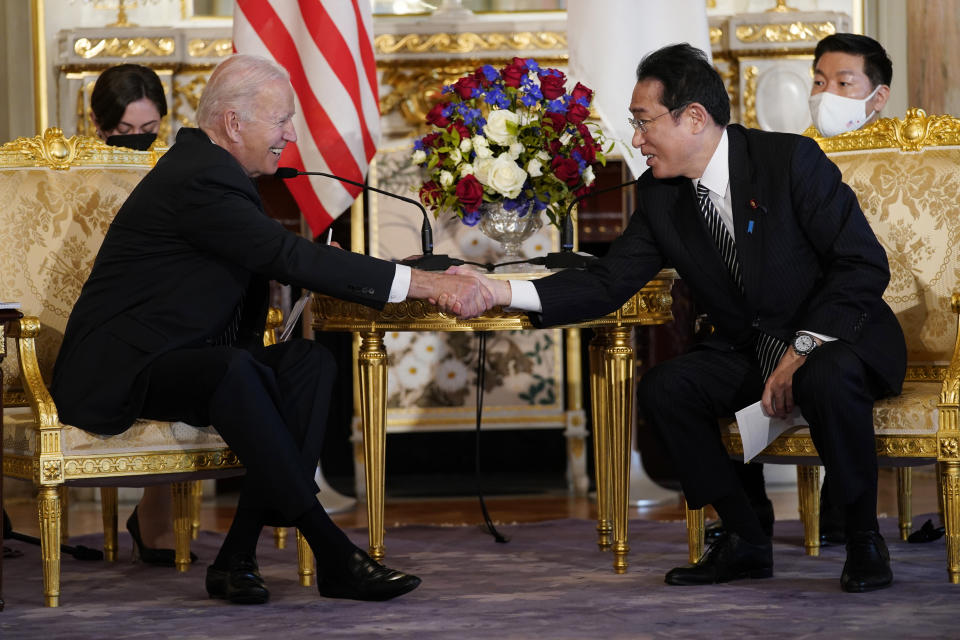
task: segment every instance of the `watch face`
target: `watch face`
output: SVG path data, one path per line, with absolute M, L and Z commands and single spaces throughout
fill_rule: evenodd
M 806 334 L 799 334 L 795 337 L 793 345 L 796 352 L 800 355 L 807 355 L 813 350 L 816 344 L 813 338 Z

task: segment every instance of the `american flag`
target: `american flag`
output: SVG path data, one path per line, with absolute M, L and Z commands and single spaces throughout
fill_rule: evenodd
M 272 58 L 289 72 L 296 99 L 296 115 L 294 120 L 299 142 L 286 146 L 280 164 L 303 170 L 327 172 L 360 182 L 364 180 L 380 136 L 378 92 L 372 41 L 372 18 L 369 0 L 237 0 L 234 13 L 233 40 L 236 52 Z M 323 177 L 293 179 L 286 183 L 315 236 L 325 230 L 335 218 L 348 208 L 360 192 L 360 188 Z

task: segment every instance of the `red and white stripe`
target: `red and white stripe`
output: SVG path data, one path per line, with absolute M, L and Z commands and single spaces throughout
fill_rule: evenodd
M 233 41 L 236 52 L 272 58 L 288 71 L 295 94 L 297 111 L 294 120 L 299 142 L 286 146 L 280 164 L 303 170 L 326 172 L 363 182 L 380 136 L 378 91 L 372 41 L 372 18 L 369 0 L 237 0 L 234 14 Z M 356 199 L 362 189 L 324 177 L 311 177 L 287 181 L 287 185 L 316 237 Z

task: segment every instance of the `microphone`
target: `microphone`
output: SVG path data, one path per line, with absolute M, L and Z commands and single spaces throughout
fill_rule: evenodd
M 429 222 L 429 215 L 421 203 L 413 199 L 373 187 L 366 184 L 325 172 L 301 171 L 292 167 L 279 167 L 273 177 L 280 179 L 289 179 L 304 175 L 313 175 L 327 177 L 347 183 L 390 197 L 413 204 L 421 210 L 423 217 L 423 223 L 421 229 L 422 256 L 415 258 L 400 261 L 401 264 L 427 271 L 442 271 L 451 266 L 464 265 L 464 261 L 444 255 L 433 255 L 433 243 L 432 228 Z
M 596 256 L 580 254 L 573 252 L 574 237 L 572 217 L 571 213 L 574 206 L 588 197 L 634 185 L 638 181 L 635 179 L 624 183 L 595 190 L 577 197 L 568 206 L 561 231 L 561 251 L 549 253 L 543 258 L 536 261 L 549 269 L 584 268 L 590 263 L 598 259 Z

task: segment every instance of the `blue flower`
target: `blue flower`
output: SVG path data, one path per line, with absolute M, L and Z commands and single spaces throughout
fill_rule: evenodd
M 453 105 L 447 104 L 442 108 L 441 113 L 444 118 L 449 118 L 454 109 Z
M 529 58 L 525 60 L 525 65 L 528 71 L 532 71 L 539 74 L 540 68 L 538 64 L 533 58 Z
M 527 94 L 522 94 L 520 100 L 523 105 L 527 107 L 532 107 L 539 103 L 540 98 L 530 93 L 525 93 Z
M 547 102 L 546 111 L 550 112 L 561 113 L 566 113 L 568 109 L 567 105 L 560 99 L 550 100 Z
M 479 210 L 475 210 L 477 211 L 469 212 L 463 211 L 462 220 L 463 223 L 471 227 L 476 225 L 480 221 L 481 215 Z
M 447 94 L 453 92 L 453 89 L 454 90 L 452 85 L 444 85 L 441 92 L 443 94 Z
M 482 67 L 482 71 L 487 80 L 493 82 L 500 79 L 500 75 L 498 71 L 491 65 L 487 64 Z
M 488 90 L 485 96 L 486 103 L 502 109 L 508 108 L 510 105 L 510 101 L 506 96 L 502 89 L 494 87 Z
M 548 207 L 548 203 L 537 198 L 535 194 L 532 200 L 533 210 L 538 213 L 544 210 Z
M 413 144 L 414 151 L 415 150 L 424 150 L 424 147 L 421 139 L 416 139 Z
M 578 163 L 579 169 L 581 173 L 586 169 L 586 163 L 583 158 L 579 151 L 572 151 L 571 157 Z

